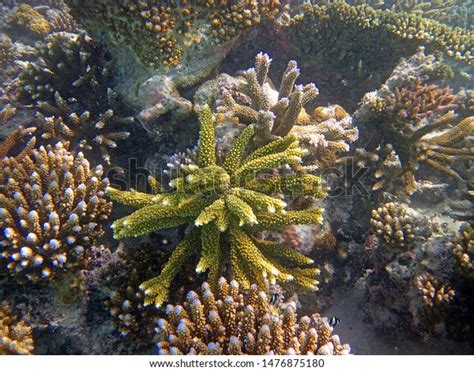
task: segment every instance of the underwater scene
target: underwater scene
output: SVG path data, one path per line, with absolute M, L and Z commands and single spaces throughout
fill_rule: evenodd
M 0 355 L 399 355 L 474 354 L 474 60 L 473 3 L 469 0 L 371 0 L 365 1 L 235 0 L 0 0 Z

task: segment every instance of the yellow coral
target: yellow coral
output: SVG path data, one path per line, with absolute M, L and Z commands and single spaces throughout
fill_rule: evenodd
M 17 9 L 8 19 L 8 23 L 25 29 L 32 33 L 40 36 L 44 36 L 52 32 L 53 28 L 47 19 L 32 7 L 27 4 L 20 4 Z
M 7 302 L 0 303 L 0 355 L 31 355 L 34 349 L 34 344 L 32 336 L 32 329 L 24 321 L 20 320 L 20 321 L 12 314 L 11 309 Z

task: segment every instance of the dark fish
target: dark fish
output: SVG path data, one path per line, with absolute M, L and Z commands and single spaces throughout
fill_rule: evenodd
M 276 293 L 272 293 L 271 296 L 270 300 L 270 304 L 276 306 L 279 304 L 280 300 L 280 294 Z
M 329 325 L 334 328 L 335 328 L 337 324 L 341 323 L 341 320 L 338 318 L 334 316 L 329 319 Z

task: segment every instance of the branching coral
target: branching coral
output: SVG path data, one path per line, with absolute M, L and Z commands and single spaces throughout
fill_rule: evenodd
M 20 4 L 16 10 L 8 18 L 6 22 L 12 26 L 21 28 L 26 30 L 29 32 L 38 36 L 44 36 L 52 31 L 52 27 L 48 20 L 40 13 L 34 9 L 31 5 L 25 4 Z
M 176 66 L 196 50 L 196 46 L 202 49 L 231 40 L 247 31 L 251 28 L 267 19 L 273 19 L 282 13 L 286 6 L 278 1 L 218 1 L 199 0 L 195 1 L 143 1 L 133 0 L 117 2 L 110 0 L 80 0 L 67 0 L 73 12 L 85 25 L 88 30 L 98 32 L 103 29 L 108 30 L 116 41 L 128 45 L 145 65 L 156 68 Z
M 60 142 L 53 146 L 34 148 L 36 138 L 33 138 L 22 152 L 15 157 L 6 157 L 1 161 L 0 186 L 0 218 L 1 230 L 0 259 L 7 267 L 11 274 L 20 280 L 45 281 L 71 269 L 79 269 L 85 266 L 92 246 L 103 232 L 101 223 L 106 220 L 111 210 L 111 204 L 105 200 L 104 193 L 109 181 L 102 177 L 103 173 L 102 166 L 92 169 L 82 153 L 75 155 L 67 151 Z
M 306 5 L 301 13 L 295 16 L 292 22 L 293 33 L 295 42 L 298 43 L 297 36 L 305 40 L 304 48 L 315 50 L 320 41 L 329 38 L 327 31 L 342 30 L 352 30 L 352 34 L 361 34 L 371 31 L 377 31 L 378 38 L 403 40 L 416 45 L 426 45 L 445 52 L 451 57 L 471 63 L 474 57 L 473 52 L 473 39 L 472 30 L 449 26 L 443 23 L 414 14 L 400 13 L 388 10 L 377 10 L 367 5 L 357 6 L 350 5 L 343 1 L 339 1 L 326 5 Z M 341 36 L 337 33 L 332 36 L 331 40 Z M 346 53 L 340 53 L 342 61 Z
M 474 264 L 474 247 L 473 243 L 474 237 L 474 230 L 470 225 L 466 225 L 461 227 L 454 240 L 450 245 L 453 254 L 461 271 L 469 277 L 474 278 L 474 272 L 473 268 Z
M 422 297 L 423 303 L 430 308 L 434 309 L 439 308 L 445 306 L 451 302 L 455 295 L 455 291 L 448 286 L 443 284 L 429 273 L 426 273 L 416 277 L 415 281 L 418 289 Z
M 451 110 L 455 110 L 459 105 L 459 99 L 454 95 L 449 87 L 441 88 L 436 85 L 430 85 L 422 84 L 419 77 L 415 81 L 409 84 L 409 86 L 395 87 L 393 93 L 385 97 L 385 110 L 396 116 L 399 120 L 419 121 L 425 118 L 429 118 L 436 114 L 440 114 L 445 113 Z
M 34 349 L 34 344 L 32 336 L 32 329 L 22 320 L 19 321 L 16 316 L 12 315 L 11 309 L 7 302 L 0 303 L 0 355 L 31 355 Z
M 71 146 L 90 150 L 96 145 L 102 157 L 106 162 L 110 164 L 110 156 L 106 148 L 115 148 L 118 140 L 126 139 L 130 133 L 126 131 L 114 131 L 119 127 L 133 122 L 133 118 L 124 115 L 124 110 L 118 99 L 118 95 L 110 88 L 111 84 L 110 64 L 103 48 L 84 33 L 78 35 L 61 32 L 50 35 L 46 44 L 37 49 L 38 61 L 28 65 L 19 78 L 19 98 L 22 102 L 35 105 L 39 112 L 40 126 L 44 132 L 43 139 L 65 139 L 72 142 Z
M 399 178 L 405 179 L 405 192 L 412 193 L 416 190 L 415 173 L 421 163 L 458 180 L 459 187 L 465 188 L 465 171 L 460 164 L 466 163 L 474 158 L 470 135 L 474 130 L 474 117 L 467 117 L 459 122 L 455 113 L 451 110 L 458 107 L 461 102 L 460 97 L 452 94 L 449 88 L 441 88 L 435 85 L 425 85 L 420 81 L 427 81 L 442 69 L 439 64 L 421 51 L 407 61 L 403 61 L 394 71 L 392 75 L 378 91 L 369 93 L 364 97 L 361 108 L 354 115 L 361 129 L 376 129 L 370 132 L 364 132 L 371 138 L 362 138 L 368 144 L 364 150 L 358 150 L 355 157 L 357 162 L 374 166 L 376 182 L 372 185 L 374 190 L 394 186 Z
M 304 86 L 295 84 L 300 73 L 295 61 L 290 61 L 282 77 L 279 92 L 273 89 L 268 78 L 271 60 L 267 54 L 259 53 L 256 58 L 255 68 L 251 68 L 245 72 L 245 81 L 237 91 L 228 91 L 224 92 L 223 104 L 219 110 L 230 117 L 237 117 L 242 123 L 255 125 L 257 143 L 265 143 L 288 134 L 294 134 L 300 139 L 302 147 L 310 151 L 304 163 L 320 167 L 332 165 L 335 161 L 339 152 L 348 152 L 350 144 L 358 138 L 358 130 L 352 127 L 352 120 L 342 107 L 337 105 L 328 107 L 318 107 L 311 114 L 307 113 L 304 107 L 308 107 L 318 95 L 319 91 L 313 83 Z
M 288 305 L 281 313 L 270 304 L 265 293 L 254 284 L 245 292 L 240 291 L 237 281 L 228 282 L 220 277 L 217 289 L 214 293 L 208 283 L 204 283 L 198 292 L 190 291 L 183 306 L 168 305 L 166 309 L 166 317 L 157 321 L 158 347 L 160 354 L 209 355 L 227 354 L 232 355 L 263 355 L 267 354 L 280 355 L 312 354 L 327 355 L 341 355 L 350 353 L 350 346 L 346 344 L 342 345 L 338 336 L 331 334 L 333 330 L 326 319 L 317 314 L 301 317 L 299 321 L 292 305 Z
M 416 231 L 416 226 L 411 217 L 407 213 L 406 207 L 391 202 L 389 203 L 383 204 L 376 209 L 372 210 L 371 219 L 371 223 L 376 235 L 383 237 L 384 242 L 390 247 L 394 249 L 402 249 L 404 250 L 410 248 L 414 240 Z
M 248 126 L 236 140 L 222 164 L 216 162 L 215 120 L 209 108 L 205 108 L 200 114 L 200 140 L 198 164 L 183 166 L 184 175 L 171 181 L 172 192 L 162 191 L 154 179 L 152 186 L 155 194 L 120 191 L 109 187 L 108 194 L 113 200 L 139 209 L 130 215 L 115 221 L 113 225 L 115 238 L 135 237 L 162 229 L 188 224 L 191 229 L 185 239 L 179 243 L 159 276 L 141 284 L 147 296 L 146 302 L 160 305 L 166 300 L 171 282 L 183 265 L 196 251 L 200 251 L 200 259 L 197 265 L 197 272 L 209 271 L 209 280 L 214 286 L 226 263 L 230 261 L 234 276 L 246 289 L 254 282 L 258 282 L 261 287 L 265 287 L 264 279 L 295 282 L 304 287 L 315 289 L 318 282 L 314 278 L 318 273 L 318 268 L 304 268 L 313 261 L 289 248 L 253 237 L 252 232 L 263 230 L 274 230 L 289 224 L 314 224 L 322 222 L 322 212 L 320 208 L 286 211 L 286 203 L 273 195 L 277 194 L 320 197 L 325 196 L 320 177 L 298 173 L 278 176 L 273 176 L 267 171 L 284 165 L 298 164 L 305 152 L 298 145 L 295 136 L 290 135 L 276 140 L 245 156 L 246 149 L 254 134 L 254 125 Z M 279 260 L 287 261 L 291 267 L 281 264 Z

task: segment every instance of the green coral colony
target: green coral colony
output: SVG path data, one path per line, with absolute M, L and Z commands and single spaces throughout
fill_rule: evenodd
M 385 330 L 393 313 L 408 313 L 410 329 L 427 334 L 466 334 L 473 329 L 439 325 L 448 314 L 461 323 L 472 305 L 473 253 L 472 201 L 474 196 L 472 136 L 474 129 L 472 78 L 473 36 L 467 2 L 379 1 L 215 1 L 63 0 L 0 7 L 0 77 L 0 282 L 13 286 L 0 287 L 0 354 L 32 354 L 43 339 L 44 321 L 38 326 L 36 315 L 23 317 L 27 294 L 56 295 L 51 306 L 58 306 L 59 291 L 84 293 L 79 314 L 91 309 L 96 289 L 119 332 L 140 351 L 157 341 L 158 354 L 278 354 L 348 354 L 352 350 L 332 332 L 337 322 L 315 314 L 299 317 L 296 312 L 299 297 L 318 290 L 320 282 L 349 285 L 359 281 L 372 305 L 364 313 Z M 198 146 L 172 156 L 174 169 L 162 179 L 148 175 L 147 191 L 119 188 L 107 178 L 122 165 L 146 139 L 146 125 L 153 126 L 153 149 L 138 149 L 136 155 L 148 160 L 164 153 L 169 137 L 179 146 L 189 146 L 190 138 L 180 138 L 183 127 L 189 126 L 194 112 L 199 123 Z M 253 67 L 233 76 L 222 73 L 202 84 L 213 69 L 227 71 L 235 54 L 260 36 L 265 44 L 271 38 L 260 34 L 279 30 L 268 46 L 294 56 L 309 72 L 302 75 L 295 60 L 275 65 L 282 73 L 277 85 L 270 78 L 271 57 L 260 51 Z M 353 161 L 357 170 L 367 169 L 368 198 L 327 198 L 331 183 L 323 181 L 324 175 L 345 190 L 350 182 L 338 176 L 345 161 Z M 297 84 L 298 77 L 305 81 L 318 68 L 316 75 L 336 87 L 328 96 L 320 97 L 315 83 Z M 361 102 L 350 115 L 336 96 L 355 95 Z M 165 237 L 171 228 L 175 233 L 171 244 Z M 315 105 L 316 98 L 324 98 L 327 106 Z M 369 92 L 362 87 L 382 81 Z M 383 305 L 383 318 L 373 309 Z M 124 217 L 121 204 L 132 211 Z M 130 85 L 137 87 L 138 104 Z M 351 262 L 335 267 L 332 262 Z
M 277 229 L 286 225 L 322 223 L 322 210 L 318 208 L 286 211 L 286 203 L 273 195 L 280 194 L 322 197 L 326 194 L 321 187 L 321 178 L 296 172 L 285 176 L 257 177 L 262 173 L 279 166 L 299 163 L 305 153 L 298 145 L 296 138 L 290 135 L 274 141 L 246 155 L 246 150 L 254 134 L 254 126 L 248 126 L 235 141 L 224 162 L 217 165 L 215 145 L 215 121 L 209 107 L 200 112 L 200 140 L 198 165 L 190 164 L 183 168 L 183 176 L 171 181 L 172 192 L 161 192 L 155 179 L 151 180 L 156 194 L 146 194 L 138 192 L 124 192 L 109 187 L 108 194 L 114 201 L 140 209 L 135 212 L 114 222 L 112 226 L 115 238 L 134 237 L 162 229 L 190 223 L 191 228 L 186 238 L 178 245 L 159 276 L 142 284 L 148 303 L 153 302 L 160 306 L 166 299 L 171 282 L 183 264 L 197 249 L 201 252 L 196 271 L 201 272 L 208 270 L 211 283 L 215 284 L 227 261 L 231 262 L 232 272 L 239 283 L 247 289 L 255 279 L 265 288 L 264 280 L 294 281 L 302 286 L 315 289 L 317 285 L 315 277 L 319 272 L 318 268 L 306 267 L 314 262 L 300 253 L 271 242 L 255 238 L 252 232 Z M 290 269 L 277 260 L 286 260 L 297 267 Z

